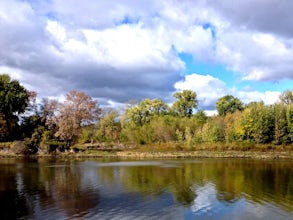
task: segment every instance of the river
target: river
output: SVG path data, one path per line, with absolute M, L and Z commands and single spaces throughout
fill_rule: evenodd
M 46 159 L 42 158 L 34 159 L 2 159 L 0 161 L 0 219 L 169 219 L 265 219 L 293 219 L 293 161 L 285 161 L 218 159 L 158 160 L 116 160 L 94 159 Z

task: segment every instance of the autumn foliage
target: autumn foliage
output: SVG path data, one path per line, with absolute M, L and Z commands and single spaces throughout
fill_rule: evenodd
M 99 108 L 98 101 L 81 91 L 72 91 L 66 94 L 64 101 L 47 99 L 43 99 L 41 103 L 36 103 L 36 93 L 29 92 L 5 75 L 2 75 L 1 96 L 6 96 L 3 90 L 6 84 L 13 82 L 17 87 L 15 98 L 5 99 L 1 97 L 0 126 L 0 136 L 2 141 L 11 140 L 10 131 L 17 125 L 19 135 L 13 140 L 22 140 L 27 148 L 26 152 L 65 150 L 76 144 L 94 144 L 98 146 L 105 145 L 110 146 L 121 145 L 125 146 L 160 145 L 175 146 L 177 150 L 188 149 L 202 149 L 208 146 L 224 146 L 228 149 L 245 146 L 245 149 L 260 145 L 283 147 L 293 143 L 293 91 L 287 90 L 281 95 L 279 102 L 272 105 L 266 105 L 262 102 L 253 102 L 244 105 L 240 100 L 231 95 L 227 95 L 219 99 L 216 105 L 219 115 L 207 116 L 204 111 L 198 109 L 197 95 L 194 91 L 186 90 L 174 94 L 175 102 L 169 105 L 158 99 L 145 99 L 140 102 L 126 104 L 124 110 L 117 111 L 113 109 Z M 19 106 L 15 104 L 12 100 L 18 100 Z M 7 99 L 10 102 L 4 103 Z

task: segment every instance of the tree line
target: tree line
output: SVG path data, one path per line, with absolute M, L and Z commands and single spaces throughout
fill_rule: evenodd
M 207 116 L 203 110 L 199 110 L 196 91 L 184 90 L 173 94 L 175 101 L 171 106 L 158 99 L 145 99 L 139 102 L 129 101 L 125 106 L 123 114 L 119 114 L 115 109 L 101 108 L 96 100 L 81 91 L 72 91 L 67 94 L 64 101 L 44 99 L 38 104 L 36 100 L 37 94 L 24 88 L 17 80 L 11 79 L 9 75 L 3 73 L 0 77 L 0 142 L 22 140 L 25 144 L 25 151 L 33 153 L 40 151 L 53 151 L 57 149 L 62 151 L 76 144 L 90 143 L 94 144 L 101 143 L 111 146 L 119 144 L 135 146 L 146 145 L 170 144 L 180 148 L 196 149 L 198 145 L 213 144 L 235 145 L 250 144 L 270 144 L 276 146 L 293 144 L 293 93 L 290 89 L 282 93 L 278 102 L 272 105 L 265 105 L 262 101 L 243 104 L 240 99 L 231 95 L 224 96 L 217 101 L 216 106 L 218 114 L 213 116 Z

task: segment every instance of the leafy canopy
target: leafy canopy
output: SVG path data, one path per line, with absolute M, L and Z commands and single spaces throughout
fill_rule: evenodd
M 126 118 L 133 123 L 141 126 L 146 123 L 150 122 L 151 118 L 154 116 L 159 115 L 166 114 L 168 110 L 168 106 L 161 100 L 157 99 L 151 99 L 153 100 L 148 99 L 144 99 L 143 101 L 139 103 L 135 106 L 127 109 L 126 112 Z
M 1 74 L 0 77 L 0 112 L 5 115 L 6 118 L 11 118 L 13 115 L 23 113 L 28 105 L 29 101 L 29 93 L 22 85 L 21 86 L 17 80 L 11 80 L 10 76 L 6 74 Z
M 216 104 L 216 108 L 220 116 L 224 116 L 228 113 L 233 113 L 237 111 L 238 110 L 243 110 L 243 105 L 241 101 L 237 98 L 236 98 L 231 95 L 227 95 L 221 98 L 220 98 Z
M 193 114 L 193 110 L 197 108 L 198 101 L 197 100 L 197 95 L 194 91 L 190 90 L 184 90 L 181 92 L 176 92 L 173 96 L 177 99 L 173 104 L 173 109 L 178 116 L 185 117 L 189 117 Z

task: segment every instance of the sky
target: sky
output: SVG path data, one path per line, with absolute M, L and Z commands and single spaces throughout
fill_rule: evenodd
M 263 100 L 265 104 L 272 104 L 278 101 L 279 94 L 293 87 L 293 0 L 240 0 L 234 1 L 220 0 L 67 0 L 0 0 L 0 73 L 8 73 L 12 78 L 20 81 L 26 88 L 37 92 L 39 98 L 59 98 L 72 90 L 83 91 L 92 97 L 98 99 L 102 106 L 117 107 L 131 100 L 141 100 L 145 98 L 158 98 L 170 104 L 175 100 L 172 96 L 175 92 L 190 89 L 196 92 L 200 110 L 214 111 L 217 100 L 225 95 L 232 95 L 239 98 L 244 103 Z

